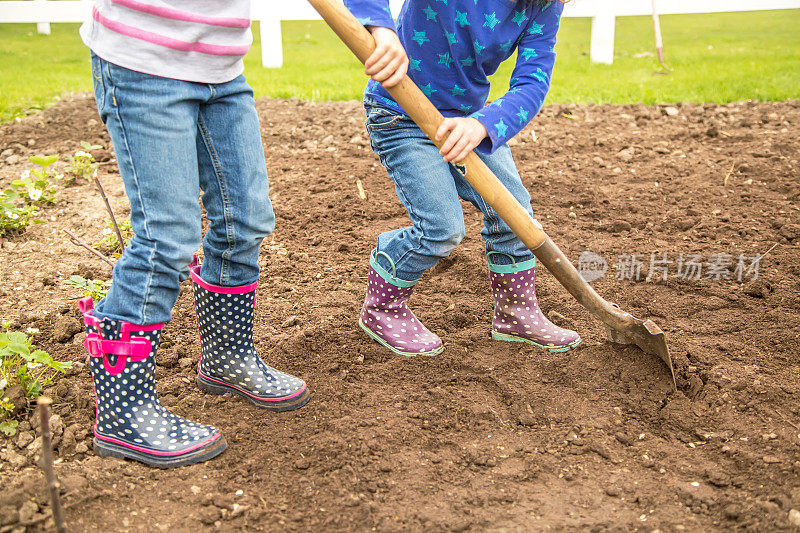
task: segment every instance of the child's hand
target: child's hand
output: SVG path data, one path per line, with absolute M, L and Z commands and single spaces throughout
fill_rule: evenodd
M 376 26 L 367 26 L 376 42 L 376 48 L 365 63 L 365 73 L 374 80 L 380 82 L 386 88 L 394 86 L 402 80 L 406 73 L 409 62 L 405 51 L 396 33 L 388 28 Z
M 447 162 L 460 163 L 488 134 L 484 126 L 477 120 L 471 117 L 454 117 L 452 118 L 445 118 L 436 133 L 435 140 L 440 141 L 448 131 L 450 135 L 440 149 L 440 153 Z

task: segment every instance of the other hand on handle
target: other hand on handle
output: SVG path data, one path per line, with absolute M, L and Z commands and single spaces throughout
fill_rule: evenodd
M 379 82 L 385 87 L 392 87 L 401 81 L 405 75 L 408 67 L 409 61 L 405 51 L 396 33 L 388 28 L 377 26 L 367 26 L 375 41 L 376 47 L 374 51 L 365 62 L 365 73 L 374 80 Z
M 440 153 L 447 162 L 460 163 L 488 134 L 486 129 L 478 120 L 471 117 L 454 117 L 450 118 L 445 118 L 437 130 L 435 137 L 435 141 L 441 141 L 449 131 L 449 135 L 440 148 Z

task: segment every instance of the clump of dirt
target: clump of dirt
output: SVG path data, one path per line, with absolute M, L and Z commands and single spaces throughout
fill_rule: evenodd
M 672 110 L 643 106 L 550 106 L 514 141 L 513 151 L 539 220 L 573 261 L 588 249 L 607 261 L 607 274 L 593 283 L 599 292 L 635 314 L 654 318 L 665 330 L 677 367 L 679 392 L 673 393 L 664 365 L 634 348 L 608 344 L 603 329 L 543 270 L 538 288 L 545 311 L 554 310 L 583 334 L 582 348 L 559 356 L 490 340 L 491 302 L 478 213 L 466 205 L 468 237 L 453 255 L 422 278 L 412 302 L 415 313 L 447 343 L 441 357 L 408 359 L 392 355 L 364 336 L 355 323 L 365 287 L 368 255 L 378 233 L 407 223 L 405 213 L 384 170 L 368 146 L 360 104 L 258 100 L 278 227 L 262 248 L 255 340 L 268 363 L 305 378 L 314 392 L 312 402 L 297 412 L 266 415 L 240 399 L 201 394 L 193 380 L 199 352 L 190 286 L 184 286 L 158 354 L 158 389 L 163 403 L 175 412 L 223 428 L 230 447 L 219 459 L 170 472 L 93 456 L 91 450 L 92 396 L 73 290 L 61 282 L 72 274 L 109 279 L 111 269 L 63 237 L 65 227 L 89 242 L 97 242 L 105 226 L 103 205 L 90 183 L 62 189 L 60 203 L 43 211 L 45 222 L 0 243 L 0 306 L 16 328 L 39 327 L 38 343 L 56 357 L 76 365 L 45 392 L 55 398 L 56 450 L 67 519 L 72 529 L 196 529 L 216 526 L 224 530 L 483 530 L 487 529 L 646 530 L 770 530 L 796 528 L 800 506 L 800 364 L 800 257 L 799 102 L 681 105 Z M 84 95 L 0 129 L 0 182 L 5 185 L 25 168 L 24 158 L 34 153 L 74 152 L 81 140 L 104 145 L 108 154 L 99 174 L 116 209 L 125 214 L 124 193 L 106 136 L 90 98 Z M 49 505 L 37 467 L 36 413 L 27 412 L 15 437 L 0 439 L 0 528 L 48 528 Z M 705 278 L 716 254 L 727 254 L 731 274 L 740 255 L 751 258 L 765 251 L 756 280 L 751 269 L 739 280 Z M 680 259 L 703 264 L 700 280 L 678 275 Z M 667 278 L 645 275 L 659 265 L 666 268 Z M 360 179 L 369 199 L 361 200 L 355 181 Z M 641 278 L 635 281 L 637 255 Z

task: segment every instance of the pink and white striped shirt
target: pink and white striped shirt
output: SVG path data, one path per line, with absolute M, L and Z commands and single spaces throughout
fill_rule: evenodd
M 202 83 L 222 83 L 232 80 L 243 72 L 243 58 L 253 41 L 250 26 L 250 0 L 95 0 L 91 18 L 80 27 L 80 34 L 84 43 L 96 54 L 107 61 L 129 69 L 158 76 Z

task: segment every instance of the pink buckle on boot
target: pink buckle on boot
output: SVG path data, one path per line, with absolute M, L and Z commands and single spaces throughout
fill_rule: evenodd
M 130 331 L 154 331 L 163 328 L 163 323 L 146 326 L 139 326 L 125 322 L 122 323 L 121 329 L 122 339 L 118 340 L 109 340 L 103 339 L 100 333 L 100 321 L 91 314 L 94 309 L 94 302 L 90 296 L 79 300 L 79 308 L 83 315 L 85 324 L 96 328 L 97 332 L 88 334 L 84 342 L 84 346 L 92 357 L 99 357 L 103 359 L 104 368 L 112 375 L 117 375 L 124 371 L 128 361 L 138 362 L 147 358 L 151 352 L 151 343 L 147 338 L 143 337 L 130 338 Z M 117 362 L 111 366 L 107 355 L 117 355 Z
M 90 333 L 83 343 L 91 357 L 102 357 L 105 369 L 112 375 L 117 375 L 124 371 L 128 361 L 137 362 L 144 360 L 150 355 L 151 349 L 151 344 L 149 340 L 143 337 L 137 337 L 127 340 L 112 341 L 103 339 L 98 333 Z M 108 355 L 114 355 L 118 356 L 115 364 L 111 365 L 109 361 Z

